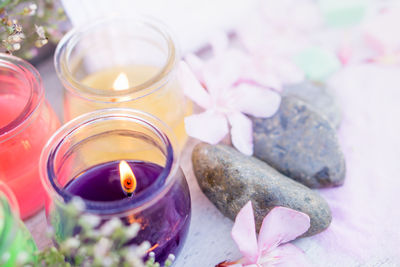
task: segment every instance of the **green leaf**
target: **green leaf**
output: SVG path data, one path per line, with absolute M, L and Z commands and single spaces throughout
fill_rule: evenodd
M 3 8 L 11 2 L 11 0 L 0 0 L 0 8 Z

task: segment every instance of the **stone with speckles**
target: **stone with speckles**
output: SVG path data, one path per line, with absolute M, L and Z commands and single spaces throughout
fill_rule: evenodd
M 319 114 L 323 116 L 337 129 L 339 128 L 341 122 L 342 116 L 340 108 L 333 94 L 325 84 L 307 81 L 297 84 L 286 85 L 283 87 L 282 96 L 294 96 L 301 99 L 315 109 Z
M 324 188 L 342 185 L 345 177 L 345 161 L 336 136 L 336 131 L 326 118 L 318 113 L 308 104 L 296 97 L 292 96 L 284 96 L 279 109 L 272 117 L 263 119 L 257 118 L 253 119 L 254 156 L 264 161 L 283 174 L 311 188 Z
M 302 236 L 309 236 L 314 235 L 324 230 L 330 225 L 331 219 L 331 212 L 327 203 L 319 194 L 297 182 L 281 174 L 264 162 L 253 157 L 246 156 L 229 146 L 221 145 L 211 145 L 204 143 L 200 143 L 194 149 L 192 155 L 192 160 L 194 172 L 201 189 L 214 205 L 226 216 L 233 220 L 242 207 L 250 200 L 252 201 L 258 230 L 261 225 L 263 219 L 271 209 L 277 206 L 282 206 L 297 210 L 309 215 L 311 223 L 310 229 Z

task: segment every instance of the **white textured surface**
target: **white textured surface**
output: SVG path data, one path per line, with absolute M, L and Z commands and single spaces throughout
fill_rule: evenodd
M 254 1 L 206 0 L 201 1 L 179 0 L 151 0 L 143 1 L 136 0 L 128 2 L 134 5 L 133 12 L 147 13 L 166 21 L 178 36 L 185 52 L 201 48 L 213 34 L 220 30 L 229 29 L 234 26 L 236 19 L 243 16 Z M 175 263 L 174 267 L 205 267 L 212 266 L 224 260 L 237 259 L 240 255 L 230 236 L 230 232 L 233 222 L 223 216 L 200 191 L 192 171 L 190 160 L 190 152 L 195 143 L 192 139 L 188 144 L 182 156 L 182 167 L 188 180 L 191 192 L 192 202 L 192 220 L 188 238 L 182 252 Z M 397 130 L 399 110 L 398 106 L 399 96 L 397 88 L 400 83 L 400 78 L 394 83 L 400 75 L 400 70 L 367 71 L 366 79 L 370 78 L 373 82 L 364 81 L 362 89 L 360 83 L 348 84 L 347 90 L 356 90 L 360 92 L 356 99 L 348 99 L 350 95 L 343 90 L 340 96 L 348 105 L 357 100 L 359 109 L 357 114 L 351 113 L 346 116 L 370 116 L 376 118 L 380 116 L 388 116 L 387 113 L 394 112 L 392 117 L 393 123 L 391 129 L 382 129 L 379 120 L 371 121 L 369 125 L 355 125 L 352 131 L 347 131 L 343 138 L 356 141 L 360 135 L 366 132 L 380 134 L 384 131 Z M 385 240 L 383 236 L 378 244 L 382 244 L 382 249 L 371 254 L 369 260 L 363 263 L 355 258 L 339 254 L 339 246 L 332 246 L 329 250 L 319 245 L 317 238 L 307 238 L 294 242 L 305 251 L 310 261 L 316 266 L 355 266 L 400 266 L 399 262 L 385 252 Z M 48 60 L 41 65 L 39 69 L 44 80 L 47 98 L 61 118 L 62 112 L 62 90 L 54 71 L 52 61 Z M 89 8 L 94 3 L 102 10 L 108 10 L 110 1 L 104 0 L 95 1 L 91 0 L 64 0 L 68 8 L 79 14 L 75 19 L 75 24 L 84 23 L 86 19 L 102 15 Z M 45 236 L 45 220 L 43 212 L 27 221 L 28 226 L 41 248 L 51 243 Z M 368 147 L 391 147 L 398 150 L 398 136 L 393 133 L 382 140 L 372 139 L 367 143 L 357 144 L 364 147 L 365 156 L 369 151 Z M 374 105 L 383 98 L 378 92 L 382 92 L 387 100 L 386 108 L 379 110 L 373 110 Z M 365 157 L 361 157 L 352 169 L 368 167 L 370 162 L 366 161 Z M 376 191 L 370 201 L 385 197 L 385 191 Z M 124 0 L 112 1 L 112 6 L 122 6 L 128 3 Z M 388 236 L 398 234 L 399 229 L 386 228 Z M 393 171 L 386 176 L 398 177 L 398 173 Z M 389 155 L 399 155 L 400 151 L 396 150 Z M 371 78 L 376 74 L 381 75 L 376 80 Z M 386 85 L 388 80 L 392 81 L 391 86 Z M 385 168 L 385 161 L 379 167 Z M 132 9 L 124 9 L 129 14 Z M 371 238 L 370 242 L 379 242 Z M 350 216 L 349 225 L 353 221 Z M 351 118 L 357 123 L 357 118 Z M 387 221 L 382 216 L 381 221 Z M 365 244 L 359 243 L 361 248 Z M 364 205 L 369 205 L 367 200 Z M 389 122 L 384 126 L 390 126 Z M 379 224 L 373 226 L 379 228 Z
M 230 236 L 230 232 L 233 222 L 223 216 L 201 192 L 193 174 L 190 159 L 190 153 L 196 142 L 192 139 L 187 145 L 183 153 L 181 165 L 189 183 L 192 200 L 192 219 L 188 238 L 182 251 L 173 267 L 211 267 L 225 260 L 233 260 L 239 258 L 240 254 Z M 311 238 L 305 238 L 294 243 L 304 250 L 309 260 L 316 266 L 330 267 L 337 266 L 353 267 L 360 266 L 376 267 L 381 266 L 400 266 L 400 263 L 388 254 L 385 254 L 385 247 L 373 254 L 368 256 L 369 260 L 363 263 L 359 260 L 339 253 L 339 247 L 332 246 L 329 250 L 319 245 L 318 240 Z M 399 111 L 398 104 L 396 108 L 396 99 L 398 102 L 399 94 L 395 92 L 396 86 L 393 82 L 397 80 L 400 85 L 400 70 L 394 70 L 376 69 L 373 73 L 379 73 L 379 77 L 372 79 L 374 81 L 369 88 L 365 87 L 361 90 L 358 86 L 352 89 L 363 92 L 363 99 L 376 99 L 381 102 L 384 98 L 376 98 L 381 84 L 388 80 L 392 81 L 392 85 L 385 87 L 386 101 L 387 106 L 384 111 Z M 59 116 L 62 111 L 62 93 L 61 86 L 57 80 L 51 60 L 48 60 L 38 68 L 43 77 L 47 97 Z M 27 224 L 40 248 L 47 246 L 51 243 L 45 236 L 46 223 L 43 211 L 29 220 Z M 370 111 L 371 103 L 367 101 L 361 101 L 360 111 L 368 115 L 378 111 Z M 389 146 L 393 142 L 398 143 L 395 139 L 394 131 L 390 138 L 381 141 L 381 146 Z M 369 130 L 373 132 L 381 132 L 379 121 L 369 124 Z M 353 140 L 359 137 L 358 132 L 354 131 L 352 136 L 351 132 L 347 132 L 346 140 Z M 375 199 L 384 197 L 385 191 L 376 191 Z M 398 230 L 390 228 L 386 231 L 391 235 L 398 234 Z M 361 157 L 357 164 L 361 168 L 367 166 Z M 398 125 L 398 117 L 393 117 L 394 126 Z M 374 146 L 380 145 L 375 141 L 371 141 Z M 362 132 L 365 125 L 357 128 Z M 346 93 L 342 92 L 341 97 L 346 98 Z M 344 100 L 348 103 L 353 101 L 350 99 Z M 384 238 L 379 243 L 385 244 Z M 372 238 L 370 242 L 378 242 Z M 392 155 L 400 152 L 395 150 Z M 368 147 L 372 144 L 363 144 Z M 385 221 L 383 217 L 378 219 Z M 365 244 L 359 244 L 361 248 Z M 397 248 L 391 247 L 392 251 Z M 369 83 L 365 81 L 364 85 Z M 358 82 L 353 85 L 357 86 Z

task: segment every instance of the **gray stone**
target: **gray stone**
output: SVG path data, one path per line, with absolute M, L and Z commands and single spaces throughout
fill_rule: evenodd
M 342 116 L 341 115 L 340 107 L 332 94 L 325 85 L 319 83 L 315 83 L 307 81 L 297 84 L 284 86 L 282 94 L 284 96 L 294 96 L 299 98 L 307 103 L 315 109 L 320 115 L 325 116 L 328 120 L 336 129 L 339 128 Z
M 328 121 L 317 113 L 307 104 L 301 100 L 295 97 L 288 96 L 283 98 L 279 109 L 275 115 L 269 118 L 263 119 L 257 118 L 253 120 L 254 155 L 285 175 L 311 188 L 321 188 L 342 185 L 345 177 L 345 161 L 336 136 L 336 131 Z
M 250 200 L 252 201 L 256 219 L 257 228 L 259 229 L 263 219 L 273 207 L 282 206 L 303 212 L 309 215 L 311 221 L 311 225 L 309 229 L 303 236 L 308 236 L 316 234 L 324 230 L 330 225 L 331 219 L 331 212 L 329 207 L 325 200 L 315 192 L 308 188 L 281 174 L 267 164 L 253 157 L 246 156 L 231 147 L 223 145 L 212 145 L 201 143 L 193 149 L 192 159 L 194 172 L 201 189 L 214 205 L 226 216 L 233 220 L 242 207 Z

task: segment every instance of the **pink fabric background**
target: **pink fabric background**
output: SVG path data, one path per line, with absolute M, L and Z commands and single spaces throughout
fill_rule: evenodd
M 328 200 L 333 212 L 333 222 L 329 229 L 323 233 L 312 238 L 318 241 L 324 248 L 339 256 L 342 252 L 360 262 L 367 263 L 373 260 L 383 264 L 387 263 L 400 265 L 400 209 L 399 205 L 400 191 L 400 69 L 396 67 L 384 67 L 376 65 L 361 65 L 345 68 L 331 78 L 330 84 L 337 96 L 343 112 L 343 119 L 339 134 L 341 144 L 346 158 L 347 170 L 345 185 L 339 188 L 321 190 L 322 195 Z

